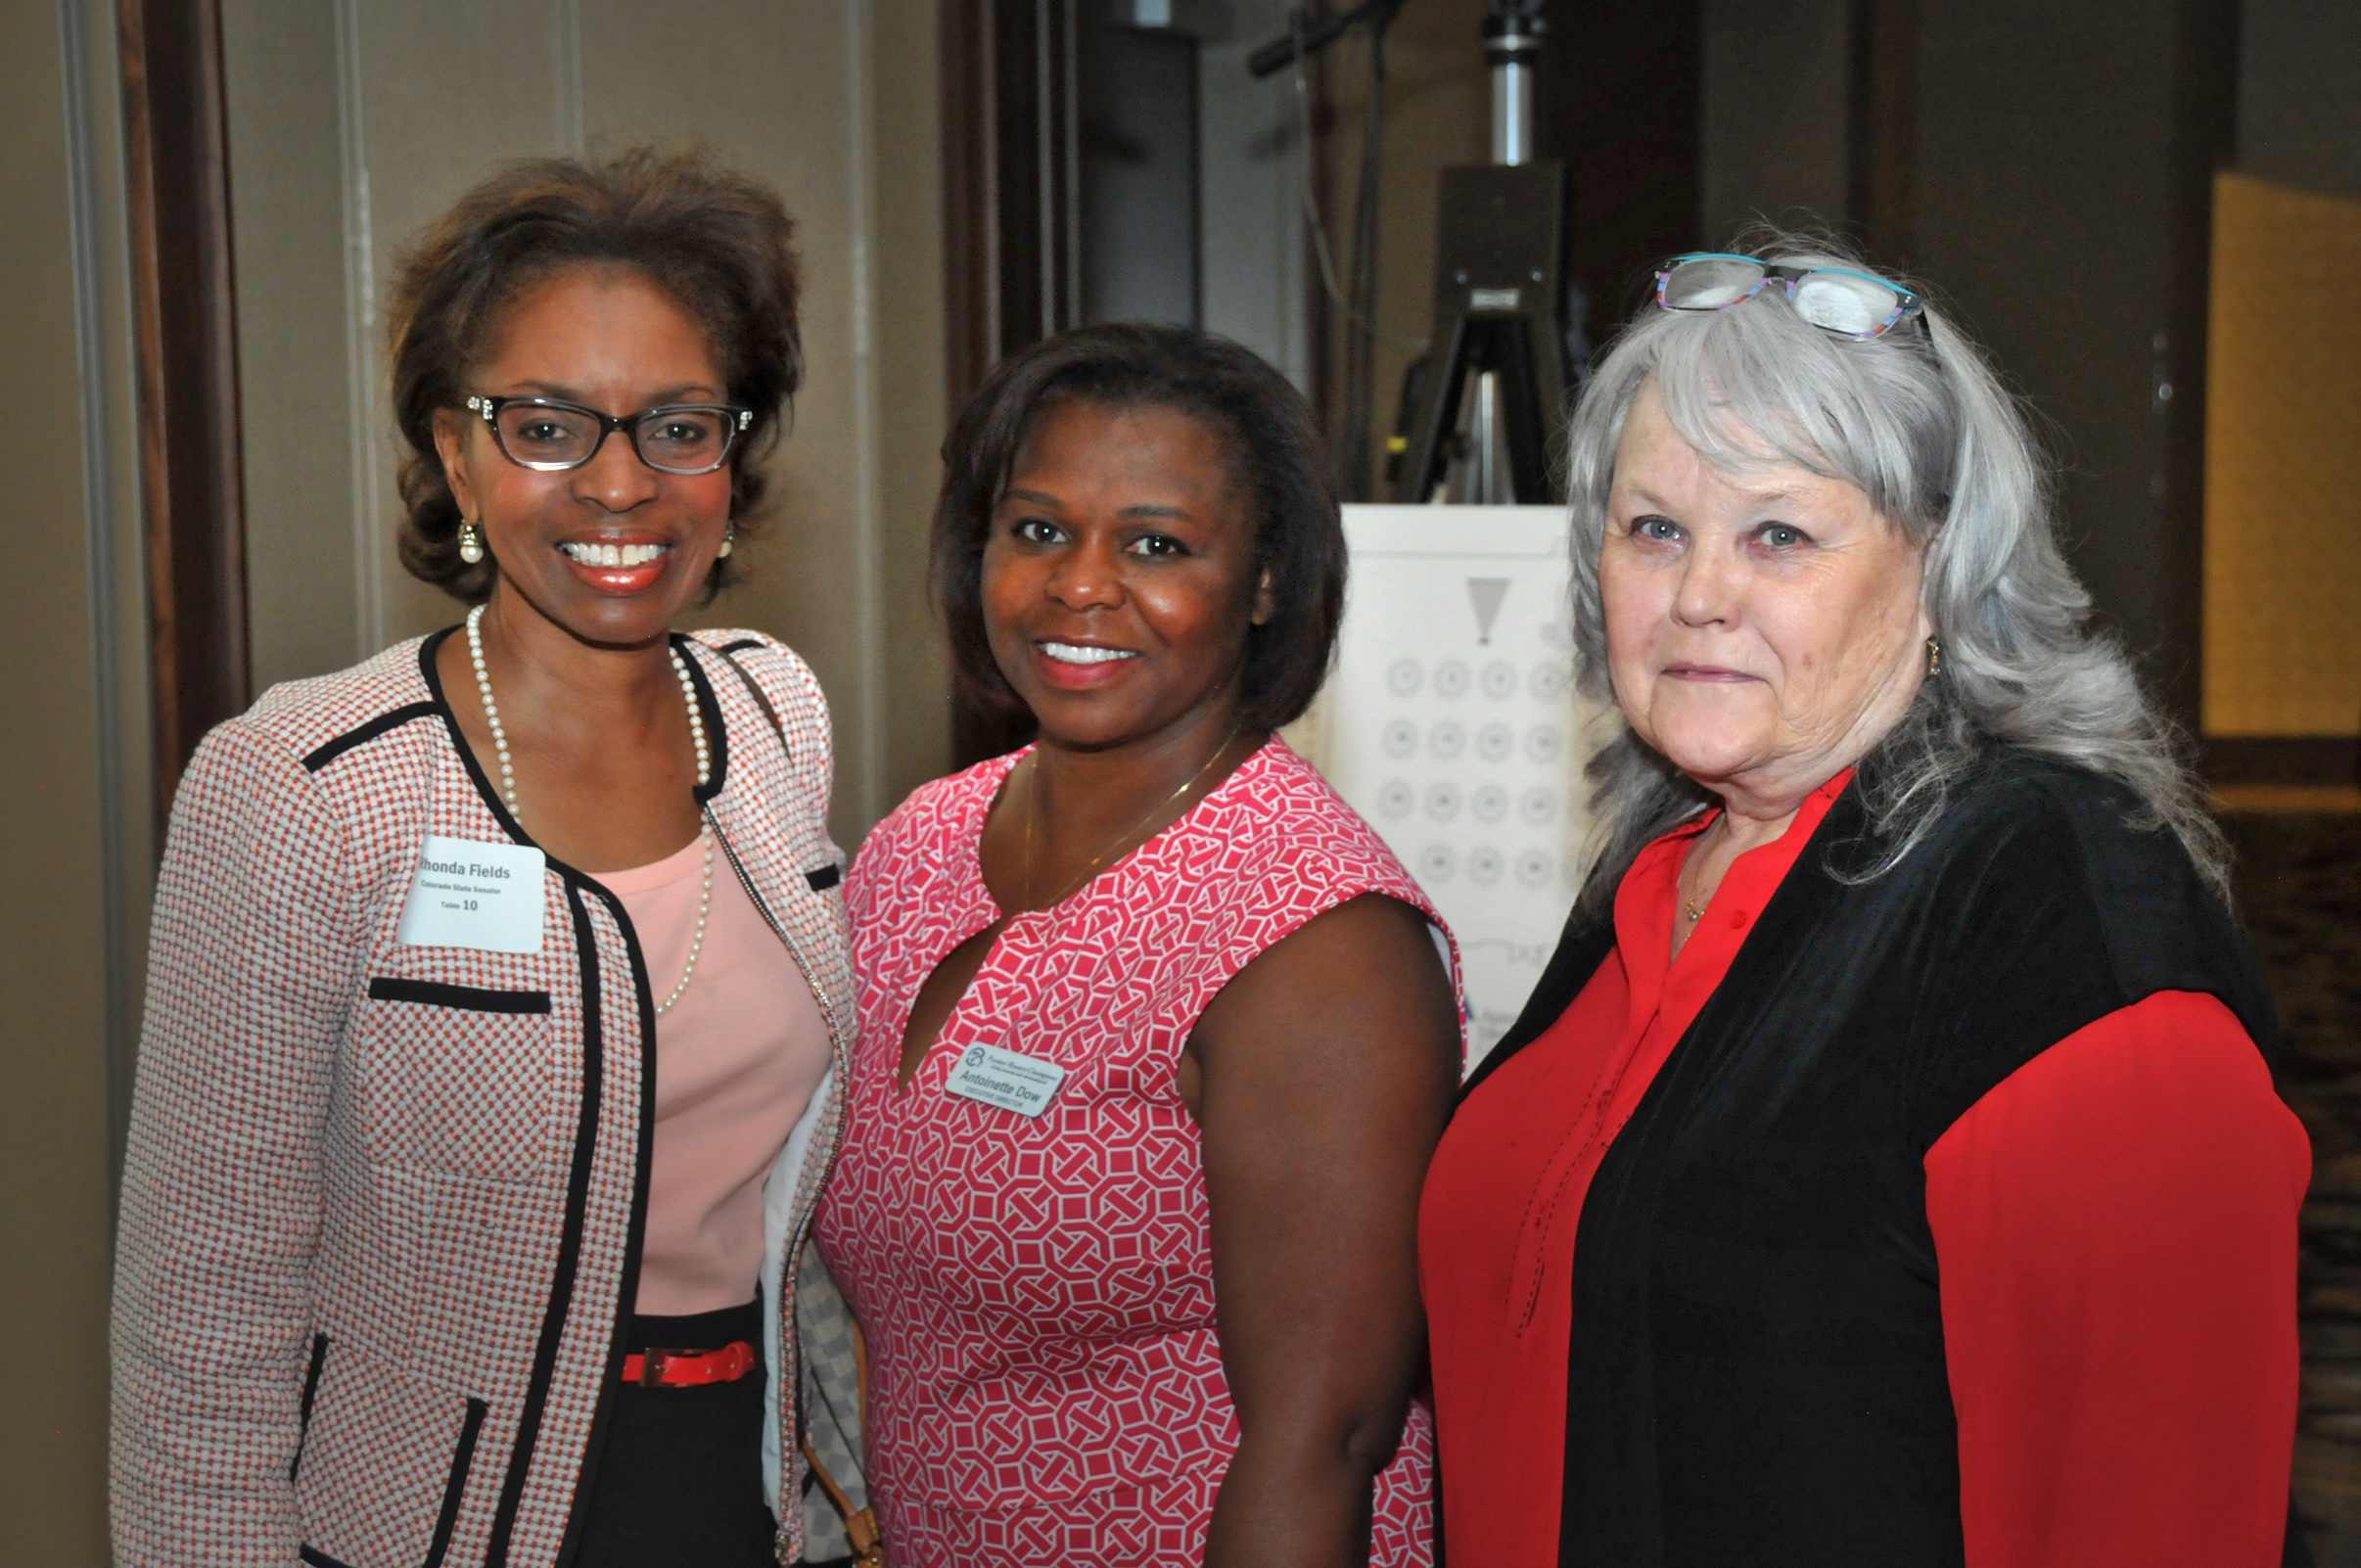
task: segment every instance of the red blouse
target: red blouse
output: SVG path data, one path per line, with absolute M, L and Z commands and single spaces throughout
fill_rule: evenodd
M 2162 992 L 2085 1027 L 2018 1070 L 1963 1115 L 1925 1155 L 1927 1212 L 1937 1247 L 1947 1360 L 1960 1428 L 1963 1517 L 1969 1568 L 2056 1568 L 2108 1560 L 2167 1568 L 2278 1563 L 2286 1520 L 2297 1374 L 2294 1311 L 2296 1217 L 2310 1174 L 2309 1145 L 2247 1035 L 2214 996 Z M 1736 858 L 1677 959 L 1670 951 L 1681 861 L 1708 816 L 1644 849 L 1617 891 L 1614 950 L 1563 1015 L 1461 1108 L 1438 1149 L 1421 1201 L 1419 1267 L 1431 1336 L 1447 1555 L 1505 1568 L 1555 1565 L 1562 1495 L 1574 1242 L 1587 1188 L 1605 1151 L 1736 957 L 1747 931 L 1851 776 L 1844 773 L 1808 798 L 1783 837 Z

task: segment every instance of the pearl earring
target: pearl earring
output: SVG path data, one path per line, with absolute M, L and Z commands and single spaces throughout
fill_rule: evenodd
M 718 558 L 725 558 L 730 555 L 734 547 L 734 525 L 725 531 L 724 538 L 718 550 L 717 554 Z
M 486 552 L 475 523 L 462 519 L 458 536 L 458 553 L 462 561 L 469 565 L 479 564 L 484 560 Z

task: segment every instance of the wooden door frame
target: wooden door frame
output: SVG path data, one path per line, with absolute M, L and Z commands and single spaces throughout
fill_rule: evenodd
M 1080 321 L 1079 152 L 1075 73 L 1077 0 L 941 0 L 940 20 L 946 238 L 947 428 L 950 427 L 997 361 Z M 953 765 L 961 767 L 1023 744 L 1035 730 L 1029 712 L 997 710 L 967 697 L 953 683 Z
M 224 73 L 218 0 L 118 0 L 142 497 L 146 542 L 157 812 L 159 831 L 168 816 L 181 769 L 208 729 L 244 710 L 251 698 L 241 431 Z

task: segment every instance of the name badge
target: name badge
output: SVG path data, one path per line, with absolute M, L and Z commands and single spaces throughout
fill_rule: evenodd
M 1044 1110 L 1068 1074 L 1066 1069 L 1005 1049 L 979 1043 L 966 1048 L 945 1084 L 950 1093 L 1035 1118 Z
M 542 947 L 545 905 L 543 851 L 527 847 L 429 836 L 423 842 L 419 864 L 397 929 L 397 941 L 406 945 L 457 947 L 521 954 L 538 953 Z

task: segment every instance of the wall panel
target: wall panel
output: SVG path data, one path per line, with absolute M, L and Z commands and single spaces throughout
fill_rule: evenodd
M 344 169 L 339 137 L 337 19 L 331 5 L 288 6 L 274 0 L 222 0 L 230 144 L 240 178 L 233 187 L 240 313 L 239 355 L 249 524 L 249 628 L 254 689 L 348 664 L 361 652 L 355 632 L 361 610 L 353 557 L 350 383 L 345 353 Z
M 1729 244 L 1742 225 L 1766 219 L 1791 225 L 1835 224 L 1847 217 L 1849 174 L 1847 115 L 1851 38 L 1849 0 L 1707 0 L 1701 5 L 1702 142 L 1699 175 L 1703 242 L 1716 248 Z
M 95 114 L 83 112 L 78 7 L 0 6 L 0 260 L 10 281 L 10 307 L 0 314 L 0 359 L 26 390 L 0 424 L 0 464 L 10 476 L 9 572 L 0 576 L 0 649 L 12 676 L 0 692 L 0 1229 L 11 1259 L 0 1270 L 0 1334 L 17 1347 L 39 1347 L 40 1373 L 12 1376 L 0 1398 L 0 1541 L 10 1561 L 97 1566 L 106 1560 L 107 1296 L 110 1274 L 110 808 L 106 658 L 112 607 L 104 590 L 113 560 L 103 431 L 92 426 L 104 400 L 79 395 L 103 378 L 94 325 L 87 140 L 97 115 L 119 113 L 111 96 Z
M 879 765 L 872 672 L 876 605 L 871 369 L 856 313 L 864 307 L 861 163 L 860 85 L 852 78 L 864 24 L 856 6 L 716 0 L 687 11 L 616 0 L 583 0 L 583 120 L 593 150 L 699 136 L 731 163 L 777 186 L 798 222 L 805 268 L 804 326 L 806 375 L 789 437 L 772 459 L 772 512 L 763 537 L 746 550 L 751 580 L 696 619 L 787 628 L 836 705 L 841 789 L 866 817 L 883 812 L 869 783 Z
M 2361 308 L 2291 308 L 2291 301 L 2348 302 L 2361 298 L 2361 201 L 2313 194 L 2232 172 L 2223 174 L 2216 203 L 2205 497 L 2203 730 L 2208 737 L 2352 736 L 2361 731 L 2361 624 L 2351 610 L 2361 599 L 2361 507 L 2350 473 L 2350 434 L 2361 425 Z
M 2188 492 L 2175 423 L 2180 365 L 2202 348 L 2181 331 L 2180 150 L 2175 139 L 2182 16 L 2169 0 L 2062 8 L 2015 0 L 1974 7 L 1927 7 L 1920 33 L 1914 258 L 2048 421 L 2043 436 L 2063 469 L 2060 490 L 2067 555 L 2105 616 L 2145 662 L 2151 684 L 2178 716 L 2195 718 L 2199 559 L 2197 496 Z

